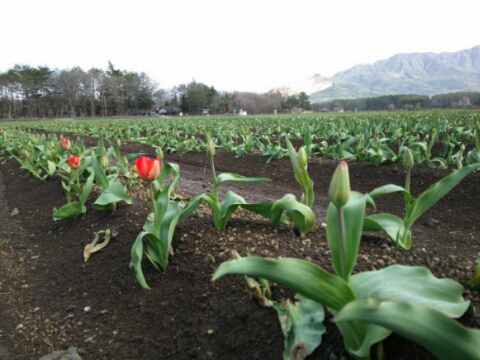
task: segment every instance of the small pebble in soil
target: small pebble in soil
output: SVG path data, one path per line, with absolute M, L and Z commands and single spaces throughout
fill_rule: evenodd
M 44 356 L 39 359 L 42 360 L 82 360 L 75 347 L 71 347 L 66 351 L 55 351 L 50 354 Z
M 423 225 L 430 227 L 437 225 L 439 222 L 439 221 L 432 218 L 430 218 L 426 219 L 423 223 Z

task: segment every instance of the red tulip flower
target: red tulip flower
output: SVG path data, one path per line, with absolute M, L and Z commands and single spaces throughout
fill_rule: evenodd
M 0 136 L 3 132 L 3 129 L 0 129 Z
M 78 169 L 80 165 L 80 157 L 77 155 L 75 155 L 67 159 L 67 164 L 73 169 Z
M 135 163 L 136 168 L 141 179 L 151 182 L 156 180 L 159 175 L 161 171 L 160 158 L 153 159 L 147 156 L 142 156 L 137 159 Z
M 60 143 L 60 147 L 66 151 L 69 151 L 71 149 L 71 145 L 68 139 L 62 139 Z
M 109 125 L 108 124 L 104 124 L 104 128 L 107 129 L 108 129 Z

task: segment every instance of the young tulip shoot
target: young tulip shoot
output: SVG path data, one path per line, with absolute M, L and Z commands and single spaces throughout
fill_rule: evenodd
M 347 248 L 347 242 L 343 207 L 347 204 L 350 197 L 350 189 L 348 165 L 345 161 L 341 161 L 337 167 L 332 178 L 329 193 L 329 197 L 332 204 L 335 205 L 337 211 L 338 225 L 338 238 L 340 254 L 340 264 L 342 276 L 344 279 L 348 279 L 349 274 L 347 270 L 348 266 L 347 253 L 346 246 Z
M 403 160 L 403 164 L 406 170 L 410 170 L 413 168 L 414 164 L 414 160 L 413 155 L 409 148 L 407 147 L 405 147 Z
M 405 147 L 404 151 L 403 164 L 406 170 L 407 170 L 406 179 L 405 189 L 410 193 L 411 170 L 414 165 L 414 160 L 413 155 L 409 148 Z
M 108 158 L 106 154 L 103 154 L 101 159 L 100 163 L 103 168 L 107 168 L 110 167 L 110 163 Z
M 215 146 L 212 138 L 209 138 L 207 149 L 207 155 L 209 158 L 213 158 L 215 155 Z
M 349 178 L 348 165 L 345 161 L 341 161 L 337 167 L 332 178 L 329 190 L 329 199 L 334 205 L 338 207 L 342 207 L 348 202 L 350 194 L 350 187 Z
M 298 152 L 299 158 L 302 165 L 306 169 L 308 166 L 308 157 L 307 155 L 304 147 L 301 147 L 299 151 Z

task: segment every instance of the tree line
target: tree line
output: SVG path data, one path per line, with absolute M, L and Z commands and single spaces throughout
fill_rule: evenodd
M 300 111 L 305 110 L 311 110 L 311 105 L 305 92 L 295 95 L 287 96 L 277 91 L 273 91 L 261 94 L 250 92 L 240 92 L 236 91 L 230 92 L 219 92 L 214 87 L 192 80 L 192 82 L 176 86 L 165 94 L 165 101 L 166 105 L 173 105 L 178 107 L 183 113 L 190 114 L 197 114 L 201 113 L 202 109 L 209 109 L 210 113 L 215 114 L 238 114 L 241 109 L 249 114 L 269 114 L 285 112 L 289 113 L 297 109 Z
M 149 115 L 153 109 L 167 105 L 176 112 L 194 115 L 201 114 L 203 109 L 209 109 L 211 114 L 238 113 L 241 109 L 251 114 L 267 114 L 311 110 L 311 106 L 306 93 L 289 96 L 276 91 L 261 94 L 250 92 L 231 92 L 217 91 L 214 87 L 193 80 L 187 84 L 181 84 L 170 89 L 163 89 L 146 74 L 116 69 L 110 61 L 106 70 L 95 68 L 86 71 L 78 67 L 60 70 L 42 66 L 16 65 L 4 72 L 0 72 L 0 119 L 39 118 L 130 116 Z
M 323 111 L 337 111 L 342 110 L 346 111 L 365 110 L 369 111 L 382 110 L 390 110 L 403 109 L 407 110 L 425 108 L 450 108 L 472 106 L 480 106 L 480 92 L 455 92 L 453 93 L 442 94 L 431 96 L 410 94 L 404 95 L 388 95 L 368 98 L 348 99 L 342 99 L 312 104 L 313 110 L 318 112 Z
M 16 65 L 12 68 L 0 74 L 0 117 L 8 119 L 23 118 L 88 117 L 103 116 L 138 115 L 144 113 L 150 109 L 162 92 L 158 89 L 158 85 L 144 73 L 124 71 L 115 68 L 113 64 L 109 62 L 107 71 L 95 68 L 85 71 L 78 67 L 63 70 L 51 69 L 45 66 L 34 67 L 26 65 Z

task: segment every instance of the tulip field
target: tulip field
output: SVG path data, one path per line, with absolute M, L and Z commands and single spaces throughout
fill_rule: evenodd
M 465 110 L 217 117 L 159 117 L 83 120 L 66 119 L 0 123 L 0 359 L 56 359 L 68 353 L 86 359 L 480 359 L 480 111 Z

